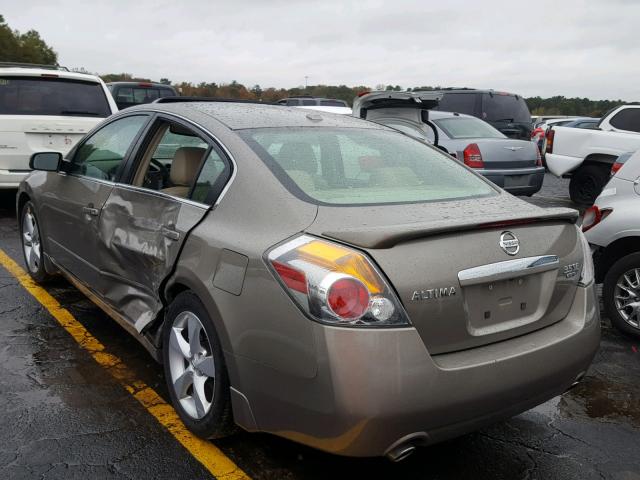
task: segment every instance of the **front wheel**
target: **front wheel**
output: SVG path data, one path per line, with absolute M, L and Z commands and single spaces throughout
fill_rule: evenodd
M 232 416 L 230 396 L 230 387 L 222 349 L 214 325 L 203 304 L 193 292 L 187 291 L 179 294 L 169 306 L 166 317 L 163 335 L 163 359 L 165 376 L 172 402 L 182 420 L 188 428 L 200 437 L 212 439 L 228 436 L 234 432 L 235 426 Z
M 603 288 L 603 299 L 605 310 L 614 327 L 626 334 L 640 336 L 640 253 L 632 253 L 620 259 L 614 263 L 605 276 Z
M 28 201 L 23 206 L 20 213 L 20 233 L 24 260 L 29 274 L 35 281 L 40 283 L 48 280 L 51 276 L 47 273 L 44 263 L 44 254 L 41 239 L 41 229 L 36 215 L 34 206 L 32 202 Z
M 598 165 L 593 164 L 580 167 L 571 178 L 569 188 L 571 201 L 581 206 L 592 206 L 597 197 L 601 192 L 610 177 L 610 168 L 605 165 Z

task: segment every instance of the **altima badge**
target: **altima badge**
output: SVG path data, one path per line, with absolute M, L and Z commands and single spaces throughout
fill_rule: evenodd
M 505 231 L 500 235 L 499 245 L 505 253 L 511 256 L 515 255 L 519 252 L 520 246 L 519 240 L 513 233 L 509 231 Z
M 452 296 L 456 294 L 456 290 L 454 286 L 445 287 L 423 290 L 418 290 L 414 291 L 412 297 L 412 301 L 419 301 L 432 299 L 444 297 Z

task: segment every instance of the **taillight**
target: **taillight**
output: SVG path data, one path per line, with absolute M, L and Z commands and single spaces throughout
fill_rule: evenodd
M 546 147 L 545 152 L 550 154 L 553 153 L 553 147 L 554 137 L 555 133 L 553 129 L 550 128 L 547 132 L 546 135 Z
M 357 326 L 398 326 L 409 325 L 408 318 L 394 292 L 378 270 L 365 254 L 339 244 L 306 235 L 302 235 L 279 246 L 269 252 L 267 258 L 276 275 L 293 300 L 308 316 L 320 322 L 334 325 Z
M 624 164 L 625 163 L 615 162 L 612 166 L 610 173 L 611 176 L 613 176 L 621 169 Z
M 472 143 L 465 148 L 463 152 L 463 158 L 464 164 L 471 168 L 483 168 L 484 164 L 480 150 L 477 144 Z
M 608 208 L 600 209 L 597 205 L 593 205 L 586 210 L 583 217 L 582 226 L 582 232 L 585 232 L 597 225 L 611 213 L 614 209 Z

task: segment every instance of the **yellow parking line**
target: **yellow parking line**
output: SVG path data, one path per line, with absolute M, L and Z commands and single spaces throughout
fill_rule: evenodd
M 42 305 L 73 338 L 81 347 L 85 350 L 121 384 L 165 428 L 212 474 L 218 479 L 231 480 L 249 479 L 248 475 L 212 443 L 195 436 L 186 428 L 173 408 L 160 397 L 155 390 L 136 378 L 134 372 L 130 369 L 116 356 L 107 352 L 104 346 L 53 297 L 44 289 L 35 283 L 23 269 L 0 248 L 0 264 L 19 281 L 22 286 Z

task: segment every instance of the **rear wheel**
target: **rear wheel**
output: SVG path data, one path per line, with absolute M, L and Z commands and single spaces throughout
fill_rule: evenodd
M 20 214 L 20 230 L 22 247 L 24 259 L 28 272 L 33 279 L 38 282 L 43 282 L 47 280 L 51 277 L 46 271 L 44 263 L 44 254 L 41 239 L 41 231 L 33 203 L 29 201 L 23 205 Z
M 187 291 L 179 294 L 168 308 L 163 335 L 163 355 L 165 375 L 172 402 L 182 420 L 191 431 L 204 438 L 221 438 L 234 432 L 235 428 L 231 410 L 229 381 L 221 346 L 213 324 L 205 308 L 194 293 Z
M 640 337 L 640 253 L 634 253 L 626 256 L 614 263 L 605 276 L 603 288 L 603 300 L 606 312 L 614 327 L 625 333 Z
M 604 187 L 610 177 L 610 168 L 606 165 L 599 165 L 591 164 L 580 167 L 572 176 L 569 187 L 571 200 L 575 203 L 581 206 L 591 206 Z

